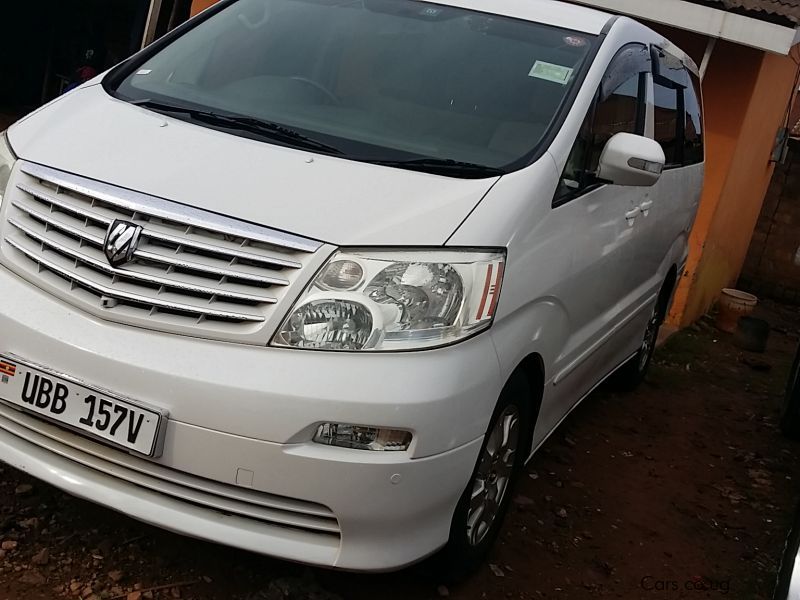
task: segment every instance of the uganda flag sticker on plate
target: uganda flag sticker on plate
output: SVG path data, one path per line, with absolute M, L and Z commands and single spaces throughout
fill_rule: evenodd
M 3 383 L 8 383 L 11 377 L 15 376 L 17 367 L 12 363 L 8 362 L 4 360 L 0 360 L 0 380 Z

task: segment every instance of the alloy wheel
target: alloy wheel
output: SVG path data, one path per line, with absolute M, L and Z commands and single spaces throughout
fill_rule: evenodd
M 474 481 L 470 499 L 467 521 L 467 534 L 470 545 L 477 546 L 483 541 L 491 529 L 501 511 L 509 486 L 517 458 L 518 446 L 520 438 L 520 410 L 514 405 L 508 405 L 497 419 L 483 451 Z
M 655 308 L 646 329 L 642 345 L 639 352 L 638 365 L 640 372 L 645 370 L 655 347 L 660 326 L 660 320 L 658 310 L 659 309 Z

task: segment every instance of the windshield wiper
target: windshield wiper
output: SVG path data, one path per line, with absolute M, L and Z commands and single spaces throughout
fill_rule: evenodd
M 272 140 L 282 141 L 295 147 L 338 155 L 343 154 L 340 149 L 309 137 L 295 130 L 283 125 L 251 117 L 228 115 L 182 106 L 164 103 L 147 99 L 140 99 L 129 102 L 137 106 L 142 106 L 158 112 L 186 114 L 190 119 L 229 129 L 247 132 L 263 136 Z
M 128 102 L 137 106 L 142 106 L 158 112 L 184 114 L 193 120 L 224 128 L 252 133 L 296 147 L 336 155 L 344 155 L 343 151 L 335 147 L 309 137 L 295 130 L 280 124 L 262 120 L 252 117 L 228 115 L 181 105 L 174 105 L 145 98 Z M 506 171 L 493 167 L 449 159 L 425 158 L 405 160 L 396 160 L 349 157 L 350 159 L 377 165 L 399 168 L 455 177 L 480 179 L 505 175 Z
M 471 178 L 485 178 L 505 175 L 506 171 L 498 168 L 477 164 L 449 159 L 421 158 L 422 159 L 400 160 L 367 159 L 363 162 L 385 166 L 426 172 L 448 176 Z

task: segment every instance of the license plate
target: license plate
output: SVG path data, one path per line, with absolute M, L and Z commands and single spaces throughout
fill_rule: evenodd
M 26 411 L 131 451 L 152 457 L 160 453 L 165 419 L 165 412 L 143 406 L 137 402 L 122 398 L 112 393 L 85 385 L 74 378 L 22 360 L 16 357 L 0 355 L 0 398 Z

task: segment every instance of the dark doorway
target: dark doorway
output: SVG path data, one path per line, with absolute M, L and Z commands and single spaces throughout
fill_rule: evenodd
M 9 2 L 0 11 L 0 18 L 6 25 L 0 46 L 0 56 L 4 57 L 0 65 L 0 121 L 20 116 L 59 95 L 86 76 L 100 72 L 131 55 L 141 47 L 151 0 L 28 0 L 24 2 Z
M 159 16 L 155 23 L 153 39 L 157 39 L 189 19 L 191 10 L 192 0 L 160 0 Z

